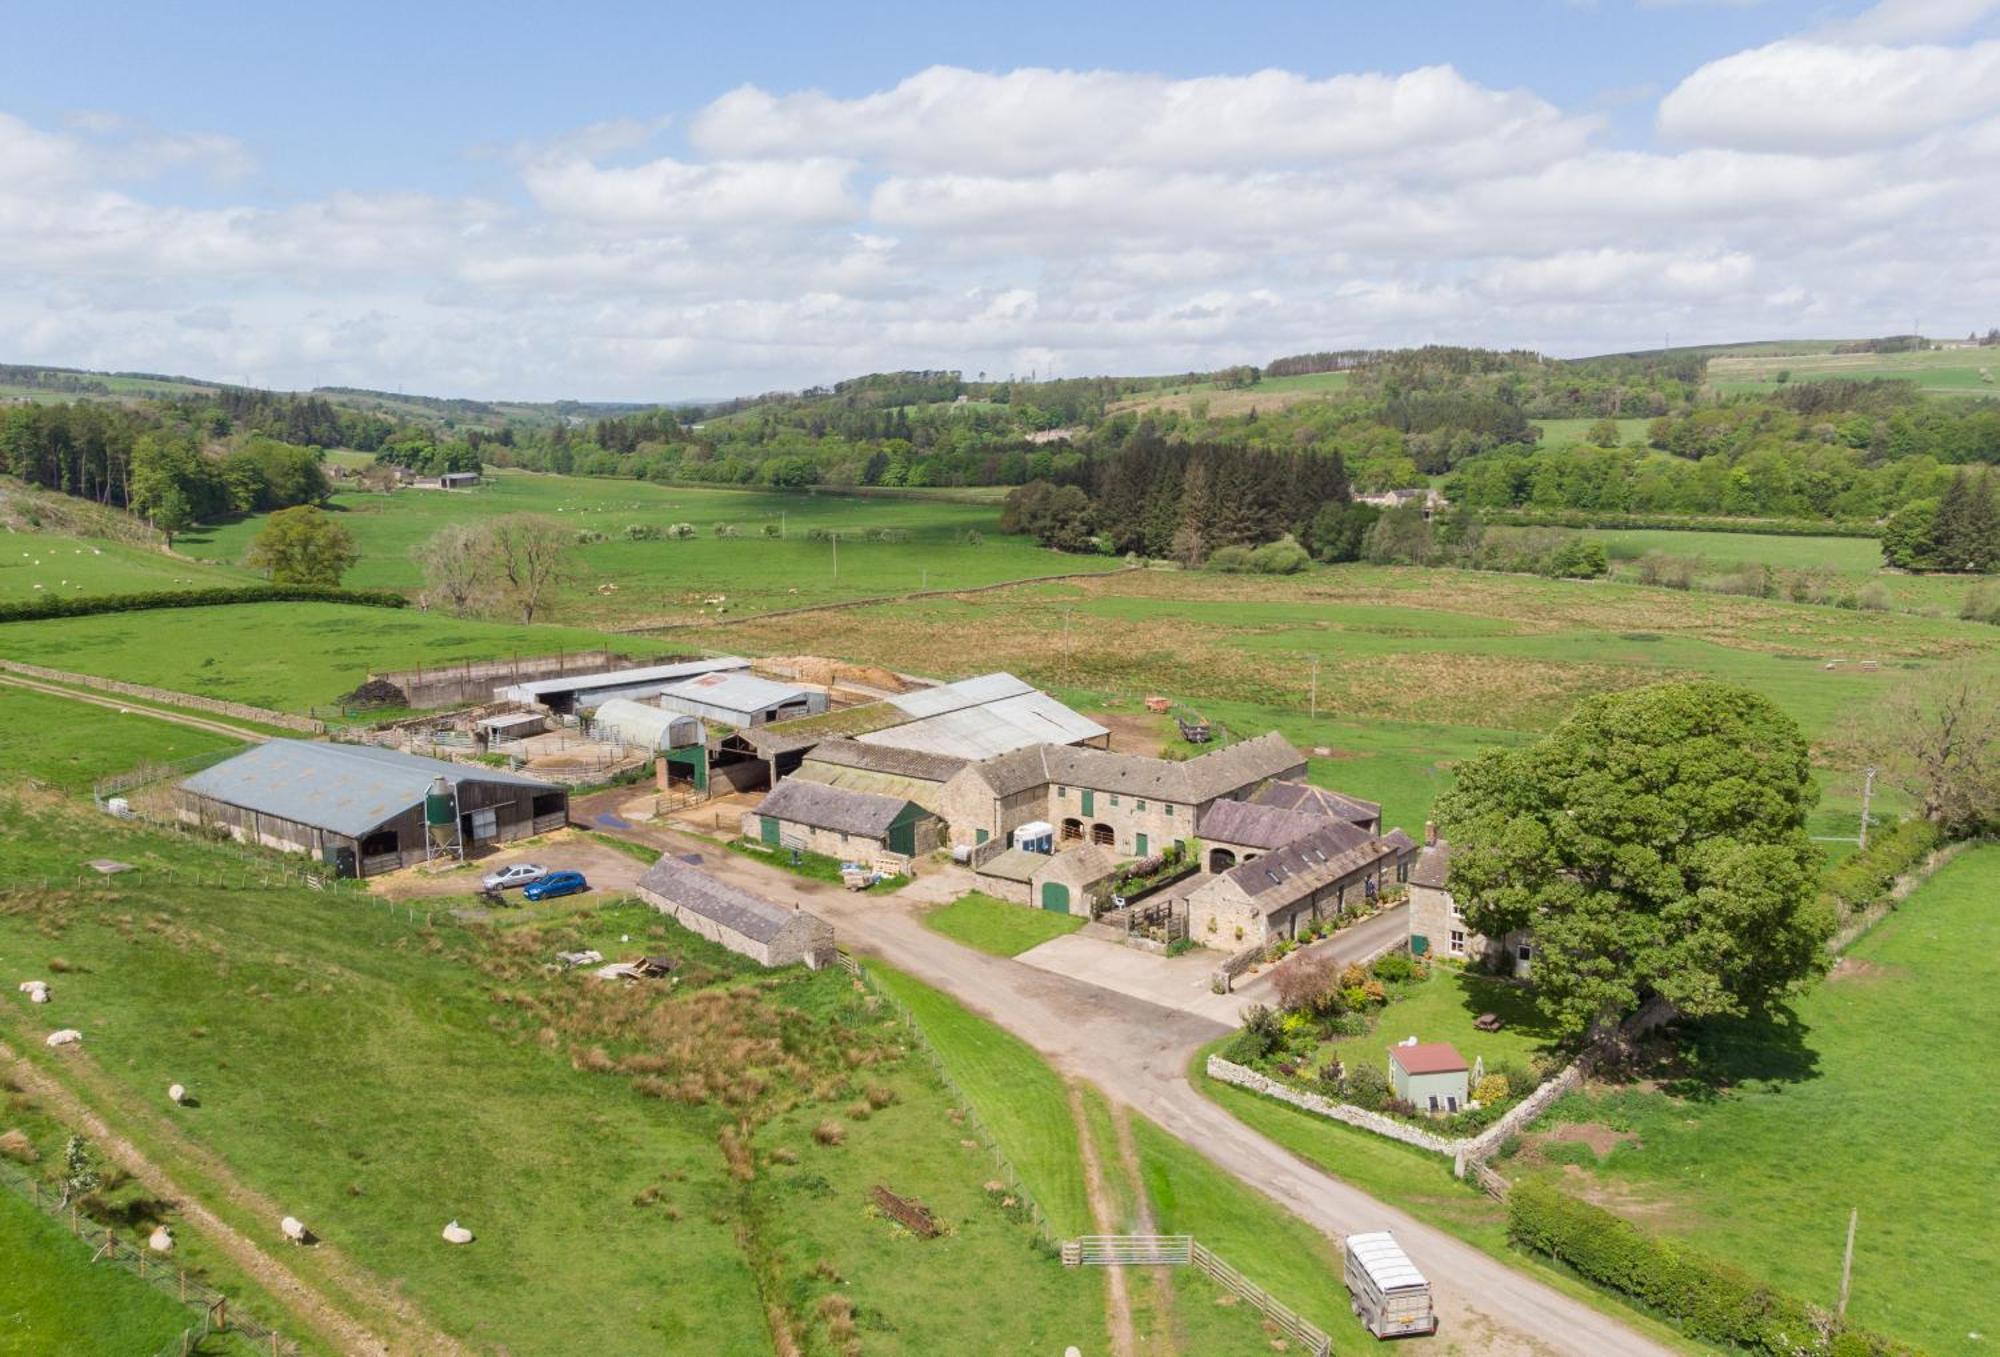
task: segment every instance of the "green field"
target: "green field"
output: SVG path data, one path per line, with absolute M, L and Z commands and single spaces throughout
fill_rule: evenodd
M 641 481 L 492 471 L 490 483 L 462 493 L 404 488 L 388 495 L 345 491 L 332 499 L 333 510 L 355 538 L 362 558 L 343 580 L 347 586 L 415 591 L 422 581 L 410 551 L 446 524 L 520 512 L 545 513 L 583 532 L 601 533 L 609 540 L 577 547 L 575 581 L 560 603 L 559 616 L 573 623 L 632 625 L 701 617 L 706 597 L 725 597 L 731 614 L 946 587 L 967 587 L 1048 574 L 1118 568 L 1110 558 L 1063 556 L 1038 548 L 1030 539 L 998 535 L 998 508 L 938 498 L 885 497 L 666 486 Z M 186 535 L 178 543 L 189 554 L 222 561 L 240 561 L 262 523 L 255 517 Z M 623 534 L 634 523 L 665 529 L 678 521 L 693 524 L 700 534 L 691 540 L 630 541 Z M 807 540 L 814 528 L 842 534 L 839 543 Z M 877 529 L 907 536 L 899 542 L 867 540 Z M 735 525 L 741 536 L 721 539 L 712 531 L 717 524 Z M 783 538 L 765 537 L 766 525 L 784 532 Z
M 226 564 L 178 559 L 159 551 L 119 541 L 36 532 L 8 531 L 0 534 L 0 602 L 24 602 L 107 594 L 215 587 L 257 582 L 260 577 Z
M 1883 570 L 1880 543 L 1871 538 L 1790 536 L 1692 530 L 1642 529 L 1591 529 L 1585 534 L 1605 543 L 1617 578 L 1636 579 L 1637 559 L 1650 553 L 1699 558 L 1703 563 L 1698 582 L 1711 586 L 1748 565 L 1766 565 L 1787 571 L 1822 572 L 1858 586 L 1874 583 L 1886 591 L 1892 607 L 1955 617 L 1967 591 L 1982 581 L 1980 577 L 1957 575 L 1913 575 Z
M 999 900 L 979 892 L 971 892 L 950 903 L 927 910 L 922 921 L 929 928 L 979 950 L 998 956 L 1012 957 L 1035 946 L 1078 930 L 1088 921 L 1082 916 L 1054 913 Z
M 1538 419 L 1531 421 L 1543 430 L 1540 446 L 1548 448 L 1556 448 L 1585 442 L 1588 431 L 1599 421 L 1594 418 L 1570 418 L 1566 419 Z M 1623 418 L 1612 421 L 1618 428 L 1621 447 L 1643 444 L 1650 420 L 1642 418 Z
M 71 791 L 87 790 L 94 780 L 146 764 L 167 762 L 236 748 L 238 743 L 219 735 L 149 717 L 132 708 L 127 712 L 0 683 L 0 766 L 9 776 L 30 778 Z
M 1710 386 L 1722 394 L 1763 393 L 1778 389 L 1777 373 L 1788 370 L 1791 383 L 1828 379 L 1896 379 L 1913 381 L 1925 393 L 1944 395 L 2000 395 L 2000 349 L 1973 347 L 1890 354 L 1780 353 L 1710 357 L 1707 373 Z
M 1554 1055 L 1551 1028 L 1535 1011 L 1525 991 L 1510 982 L 1482 976 L 1440 963 L 1432 968 L 1430 977 L 1381 1009 L 1372 1032 L 1324 1043 L 1310 1062 L 1314 1069 L 1335 1058 L 1350 1066 L 1372 1064 L 1387 1071 L 1387 1047 L 1412 1035 L 1424 1042 L 1450 1041 L 1469 1064 L 1481 1060 L 1489 1070 L 1502 1061 L 1529 1070 L 1538 1058 Z M 1505 1020 L 1499 1032 L 1482 1032 L 1472 1024 L 1484 1012 L 1494 1012 Z M 1442 949 L 1445 939 L 1432 939 L 1433 945 Z
M 1985 1350 L 1974 1334 L 2000 1332 L 2000 1295 L 1989 1284 L 2000 1264 L 2000 1199 L 1991 1188 L 2000 1168 L 1987 1122 L 2000 1059 L 1992 1034 L 2000 1017 L 1988 961 L 2000 945 L 2000 919 L 1992 905 L 2000 884 L 2000 847 L 1976 847 L 1947 866 L 1847 954 L 1835 973 L 1792 1007 L 1767 1019 L 1703 1023 L 1655 1080 L 1631 1086 L 1599 1087 L 1560 1102 L 1538 1130 L 1601 1127 L 1603 1156 L 1581 1143 L 1532 1141 L 1508 1172 L 1557 1174 L 1565 1185 L 1654 1229 L 1679 1234 L 1806 1299 L 1830 1307 L 1836 1297 L 1849 1209 L 1860 1210 L 1849 1317 L 1942 1354 Z
M 165 1294 L 115 1266 L 93 1264 L 89 1247 L 70 1236 L 68 1230 L 7 1188 L 0 1188 L 0 1275 L 0 1353 L 60 1353 L 77 1357 L 125 1357 L 156 1352 L 190 1326 L 197 1315 Z
M 487 932 L 432 934 L 339 895 L 267 889 L 174 890 L 162 872 L 200 868 L 213 849 L 42 804 L 14 802 L 0 816 L 0 855 L 22 872 L 67 870 L 87 851 L 138 864 L 101 898 L 45 897 L 34 911 L 0 910 L 0 955 L 64 959 L 56 1002 L 88 1028 L 87 1064 L 46 1060 L 23 1005 L 0 1009 L 0 1034 L 76 1082 L 142 1149 L 171 1158 L 175 1137 L 150 1110 L 168 1081 L 185 1080 L 201 1103 L 174 1123 L 244 1183 L 284 1203 L 350 1259 L 393 1284 L 439 1326 L 484 1350 L 503 1344 L 515 1354 L 647 1349 L 769 1354 L 767 1308 L 776 1305 L 808 1353 L 840 1351 L 827 1295 L 844 1294 L 872 1352 L 933 1352 L 974 1331 L 1010 1351 L 1044 1350 L 1102 1328 L 1101 1301 L 1032 1246 L 1032 1230 L 983 1188 L 992 1164 L 961 1146 L 942 1086 L 836 973 L 763 972 L 641 907 L 618 903 Z M 586 944 L 612 955 L 663 951 L 680 959 L 679 985 L 647 991 L 546 975 L 542 964 L 555 949 Z M 867 1208 L 877 1183 L 929 1205 L 949 1233 L 919 1243 Z M 456 1216 L 480 1236 L 472 1249 L 441 1247 L 436 1231 Z M 197 1167 L 184 1185 L 218 1203 L 217 1181 Z M 261 1239 L 270 1221 L 231 1221 Z M 939 1281 L 980 1276 L 979 1288 Z

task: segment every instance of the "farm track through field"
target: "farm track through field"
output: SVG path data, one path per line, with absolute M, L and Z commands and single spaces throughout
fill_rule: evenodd
M 1115 1217 L 1106 1188 L 1099 1150 L 1091 1135 L 1080 1087 L 1072 1080 L 1068 1088 L 1068 1105 L 1074 1123 L 1087 1198 L 1094 1227 L 1099 1234 L 1112 1235 L 1123 1233 L 1121 1224 Z M 1114 1357 L 1138 1357 L 1138 1347 L 1128 1283 L 1123 1267 L 1106 1268 L 1108 1312 L 1107 1319 Z
M 62 1121 L 87 1135 L 97 1149 L 151 1189 L 172 1200 L 180 1214 L 290 1310 L 290 1317 L 343 1354 L 419 1353 L 471 1357 L 471 1350 L 433 1325 L 393 1289 L 324 1241 L 312 1248 L 313 1263 L 328 1275 L 324 1286 L 305 1280 L 181 1185 L 96 1110 L 98 1105 L 117 1105 L 116 1093 L 80 1052 L 63 1061 L 71 1078 L 89 1090 L 90 1099 L 0 1042 L 0 1058 L 24 1090 L 44 1100 Z M 125 1107 L 122 1115 L 150 1120 L 149 1130 L 198 1172 L 217 1185 L 230 1206 L 245 1217 L 269 1221 L 274 1237 L 283 1211 L 272 1202 L 240 1182 L 225 1163 L 165 1121 Z M 335 1305 L 325 1290 L 333 1288 L 373 1314 L 389 1336 L 386 1340 Z M 276 1327 L 279 1316 L 259 1317 Z
M 272 737 L 217 720 L 138 704 L 128 699 L 120 699 L 9 675 L 0 675 L 0 685 L 19 687 L 71 700 L 88 703 L 113 710 L 138 714 L 229 738 L 261 743 Z

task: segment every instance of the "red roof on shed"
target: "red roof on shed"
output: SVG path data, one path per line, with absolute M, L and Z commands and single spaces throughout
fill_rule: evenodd
M 1468 1065 L 1451 1044 L 1441 1042 L 1392 1046 L 1390 1057 L 1408 1073 L 1415 1075 L 1468 1071 Z

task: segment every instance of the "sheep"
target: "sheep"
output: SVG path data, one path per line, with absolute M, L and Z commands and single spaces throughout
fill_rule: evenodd
M 313 1241 L 313 1235 L 301 1221 L 294 1217 L 287 1215 L 280 1221 L 280 1229 L 286 1239 L 296 1245 L 306 1245 Z
M 47 982 L 39 980 L 22 981 L 18 986 L 19 991 L 28 995 L 31 1002 L 36 1003 L 47 1003 L 49 999 L 49 991 Z
M 52 1048 L 57 1048 L 73 1044 L 80 1044 L 84 1036 L 78 1029 L 61 1029 L 50 1034 L 46 1041 L 47 1045 Z
M 164 1225 L 159 1225 L 154 1228 L 147 1241 L 149 1249 L 158 1253 L 167 1253 L 173 1250 L 175 1242 L 169 1229 Z
M 442 1237 L 445 1242 L 456 1245 L 469 1244 L 475 1238 L 471 1231 L 461 1226 L 455 1218 L 442 1229 Z
M 187 1094 L 183 1085 L 177 1082 L 170 1084 L 166 1094 L 172 1103 L 179 1105 L 184 1104 Z

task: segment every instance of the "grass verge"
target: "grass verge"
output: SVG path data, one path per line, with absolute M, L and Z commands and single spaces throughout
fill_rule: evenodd
M 921 918 L 926 927 L 967 945 L 996 956 L 1012 957 L 1042 943 L 1073 933 L 1087 921 L 1081 916 L 1055 913 L 1003 901 L 979 892 L 970 892 L 947 904 L 926 911 Z

